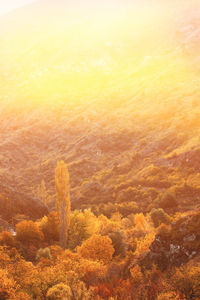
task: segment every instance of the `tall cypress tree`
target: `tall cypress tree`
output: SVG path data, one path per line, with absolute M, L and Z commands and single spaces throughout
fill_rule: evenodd
M 58 160 L 57 165 L 55 172 L 56 197 L 56 201 L 57 211 L 59 216 L 60 226 L 60 243 L 61 247 L 66 248 L 67 244 L 68 236 L 68 231 L 70 223 L 71 206 L 70 199 L 70 191 L 69 178 L 69 174 L 68 169 L 64 161 L 59 161 Z

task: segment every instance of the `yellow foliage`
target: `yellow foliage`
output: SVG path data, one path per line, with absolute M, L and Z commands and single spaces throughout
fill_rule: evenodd
M 173 292 L 165 292 L 167 293 L 162 293 L 158 295 L 156 300 L 173 300 L 177 299 L 178 300 L 176 297 L 176 294 Z
M 119 212 L 114 212 L 116 213 L 113 213 L 111 217 L 111 221 L 119 223 L 121 222 L 122 216 Z
M 106 274 L 107 268 L 101 261 L 96 261 L 87 259 L 80 256 L 79 254 L 71 252 L 70 250 L 65 250 L 65 251 L 62 256 L 58 259 L 58 264 L 64 268 L 64 271 L 68 273 L 73 271 L 80 280 L 84 280 L 88 285 L 92 283 L 97 282 L 99 278 L 103 278 Z
M 81 211 L 75 210 L 71 215 L 70 225 L 69 230 L 69 239 L 68 246 L 70 249 L 74 249 L 78 246 L 80 246 L 82 242 L 88 238 L 97 231 L 98 225 L 97 219 L 90 209 L 86 209 L 88 210 Z
M 116 231 L 116 230 L 119 225 L 117 222 L 114 222 L 110 220 L 105 216 L 104 215 L 100 215 L 98 218 L 98 228 L 97 233 L 102 235 L 106 235 L 110 233 L 111 232 Z
M 20 292 L 16 294 L 15 295 L 13 299 L 9 299 L 12 300 L 32 300 L 33 299 L 32 296 L 31 296 L 24 292 Z
M 131 277 L 131 281 L 133 284 L 133 285 L 137 287 L 138 286 L 142 284 L 143 282 L 143 275 L 141 271 L 141 269 L 139 265 L 135 265 L 134 267 L 130 269 Z
M 65 299 L 70 300 L 72 296 L 71 288 L 67 285 L 63 283 L 60 283 L 55 285 L 48 290 L 47 295 L 48 299 L 55 300 L 63 300 Z
M 140 214 L 136 214 L 134 218 L 134 221 L 136 229 L 140 229 L 144 230 L 147 229 L 148 225 L 148 224 L 144 215 L 142 214 L 144 213 L 138 213 Z
M 145 252 L 149 251 L 149 247 L 154 240 L 155 238 L 155 232 L 153 231 L 150 233 L 146 234 L 144 238 L 141 238 L 137 240 L 137 247 L 135 253 L 137 255 L 139 255 Z

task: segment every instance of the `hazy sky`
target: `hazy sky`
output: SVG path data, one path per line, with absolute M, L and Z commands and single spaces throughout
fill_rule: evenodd
M 32 2 L 37 1 L 35 0 L 0 0 L 0 16 L 8 12 L 13 10 L 14 9 L 29 3 Z

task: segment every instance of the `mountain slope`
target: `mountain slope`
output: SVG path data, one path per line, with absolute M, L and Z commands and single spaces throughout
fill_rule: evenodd
M 1 51 L 0 126 L 0 172 L 8 192 L 3 192 L 3 199 L 9 197 L 13 202 L 13 185 L 18 199 L 22 197 L 25 205 L 31 202 L 40 183 L 43 178 L 51 195 L 50 209 L 55 204 L 54 171 L 57 160 L 63 159 L 68 163 L 71 180 L 71 195 L 73 207 L 81 208 L 91 206 L 96 213 L 104 212 L 109 215 L 117 209 L 124 215 L 137 211 L 147 212 L 163 203 L 166 193 L 172 193 L 176 199 L 177 206 L 163 204 L 168 213 L 196 208 L 199 204 L 199 167 L 200 94 L 199 85 L 199 17 L 200 11 L 198 1 L 176 1 L 167 5 L 163 2 L 153 4 L 147 1 L 117 6 L 112 1 L 96 6 L 78 6 L 77 2 L 70 6 L 64 1 L 39 1 L 24 8 L 17 10 L 1 19 L 0 39 L 2 43 Z M 16 211 L 30 215 L 29 209 L 20 208 Z M 108 12 L 103 11 L 106 5 Z M 45 213 L 45 209 L 38 216 Z

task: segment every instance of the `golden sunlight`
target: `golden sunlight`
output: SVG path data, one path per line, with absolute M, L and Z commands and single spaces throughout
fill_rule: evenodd
M 93 6 L 87 0 L 84 7 L 76 3 L 68 7 L 64 1 L 56 1 L 56 3 L 42 7 L 40 12 L 33 8 L 31 14 L 29 11 L 29 17 L 22 15 L 20 19 L 15 19 L 16 28 L 25 22 L 28 26 L 16 31 L 11 32 L 10 39 L 6 37 L 7 43 L 5 47 L 9 48 L 9 54 L 12 59 L 11 69 L 15 70 L 12 77 L 4 80 L 18 99 L 26 98 L 30 101 L 49 102 L 50 98 L 56 100 L 58 96 L 66 101 L 90 101 L 92 95 L 98 98 L 103 91 L 112 101 L 116 94 L 120 97 L 125 94 L 129 97 L 133 97 L 137 93 L 139 85 L 147 96 L 157 93 L 160 88 L 164 94 L 166 87 L 182 85 L 189 75 L 189 68 L 184 51 L 180 52 L 177 46 L 177 38 L 171 34 L 177 31 L 178 23 L 175 17 L 177 6 L 180 8 L 180 16 L 185 7 L 183 6 L 148 1 L 127 1 L 118 5 L 112 1 L 100 3 L 96 2 Z M 18 96 L 23 89 L 23 97 Z M 10 1 L 10 7 L 15 4 Z M 14 41 L 15 47 L 10 46 Z M 39 16 L 44 11 L 43 17 Z M 169 37 L 166 42 L 166 36 Z
M 141 300 L 200 299 L 200 93 L 200 0 L 0 0 L 0 214 L 0 299 L 25 300 L 37 299 L 122 300 Z
M 0 3 L 0 16 L 5 14 L 15 9 L 25 5 L 32 2 L 37 1 L 35 0 L 1 0 Z

